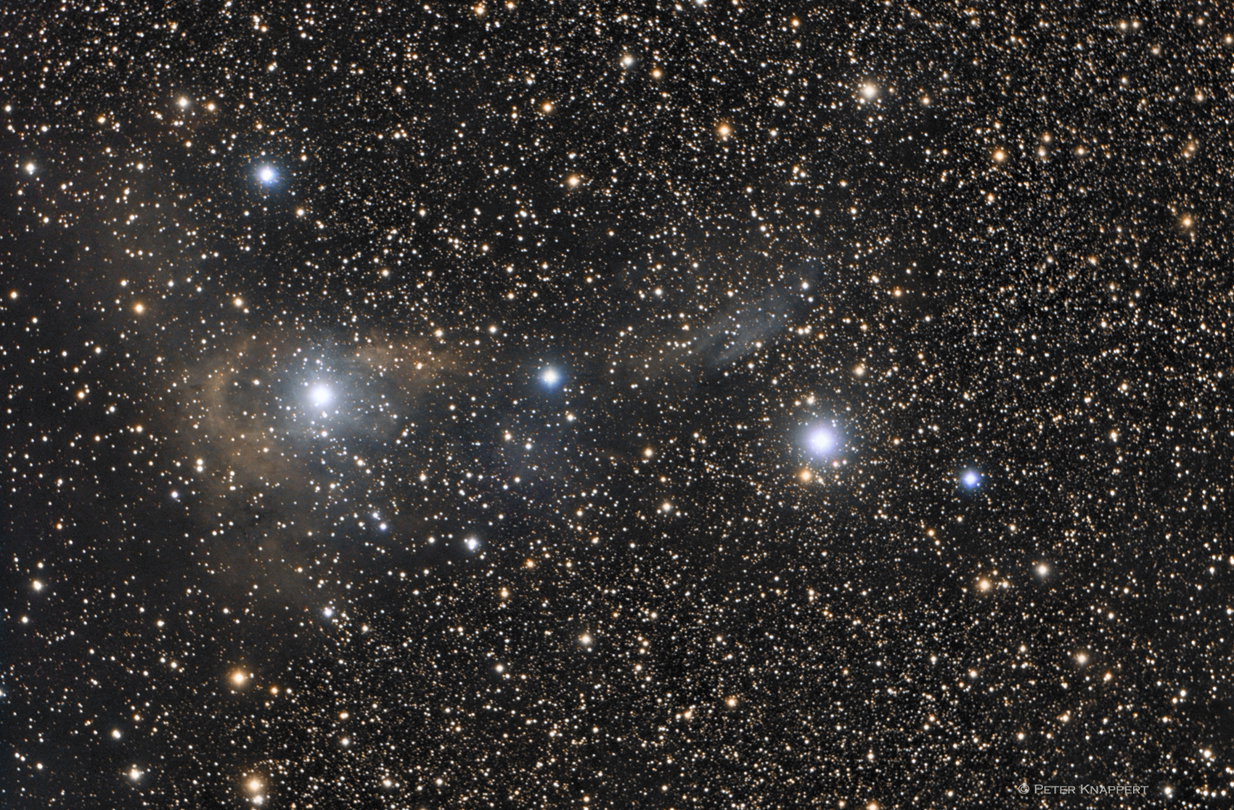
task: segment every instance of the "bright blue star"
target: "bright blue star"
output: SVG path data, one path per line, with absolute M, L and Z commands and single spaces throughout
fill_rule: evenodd
M 329 404 L 333 397 L 333 395 L 329 387 L 323 384 L 320 384 L 313 387 L 310 392 L 310 396 L 314 404 L 319 407 L 323 407 Z
M 970 489 L 975 489 L 981 484 L 981 476 L 977 471 L 970 469 L 964 472 L 961 478 L 963 485 Z
M 835 429 L 829 426 L 823 425 L 812 428 L 807 435 L 807 444 L 811 452 L 817 455 L 826 455 L 832 453 L 839 445 L 839 438 Z
M 257 175 L 260 182 L 267 185 L 274 183 L 278 178 L 278 174 L 275 168 L 267 163 L 259 167 L 257 171 Z
M 545 368 L 541 373 L 541 378 L 543 382 L 550 386 L 554 387 L 561 381 L 562 375 L 558 370 L 550 366 Z

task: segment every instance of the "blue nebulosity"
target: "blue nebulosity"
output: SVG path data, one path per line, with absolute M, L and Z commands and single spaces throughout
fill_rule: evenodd
M 1047 1 L 1011 14 L 996 3 L 384 3 L 107 3 L 0 4 L 5 171 L 0 171 L 0 431 L 5 447 L 2 704 L 11 726 L 0 808 L 290 808 L 987 808 L 1039 782 L 1150 785 L 1117 807 L 1228 806 L 1234 679 L 1230 665 L 1234 324 L 1231 314 L 1234 20 L 1219 2 L 1149 3 L 1106 15 Z

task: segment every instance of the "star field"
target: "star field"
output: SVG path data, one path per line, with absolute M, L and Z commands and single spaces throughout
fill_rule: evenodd
M 278 8 L 236 1 L 203 5 L 77 4 L 0 11 L 0 358 L 4 567 L 0 691 L 5 743 L 0 805 L 16 808 L 954 808 L 1079 806 L 1033 786 L 1137 785 L 1143 792 L 1100 796 L 1101 807 L 1219 807 L 1234 804 L 1234 634 L 1232 256 L 1234 23 L 1216 3 L 1157 4 L 1120 12 L 976 5 L 530 2 L 393 6 L 312 0 Z

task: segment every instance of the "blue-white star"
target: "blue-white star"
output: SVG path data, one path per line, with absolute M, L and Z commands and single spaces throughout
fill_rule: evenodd
M 807 446 L 814 455 L 828 455 L 837 449 L 839 445 L 839 438 L 835 429 L 825 424 L 811 428 L 807 435 Z
M 333 394 L 329 387 L 323 384 L 320 384 L 313 387 L 310 392 L 310 397 L 315 406 L 322 407 L 328 405 L 333 398 Z

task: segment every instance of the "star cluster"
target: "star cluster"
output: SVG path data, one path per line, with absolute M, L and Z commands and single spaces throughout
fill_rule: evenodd
M 1145 793 L 1103 798 L 1103 806 L 1201 808 L 1232 802 L 1234 551 L 1229 504 L 1234 443 L 1231 252 L 1234 26 L 1215 4 L 1161 4 L 1142 14 L 996 6 L 581 2 L 379 5 L 312 0 L 272 11 L 257 3 L 140 5 L 126 2 L 1 11 L 0 344 L 5 475 L 3 645 L 4 807 L 521 808 L 866 808 L 1055 806 L 1019 785 L 1140 785 Z

